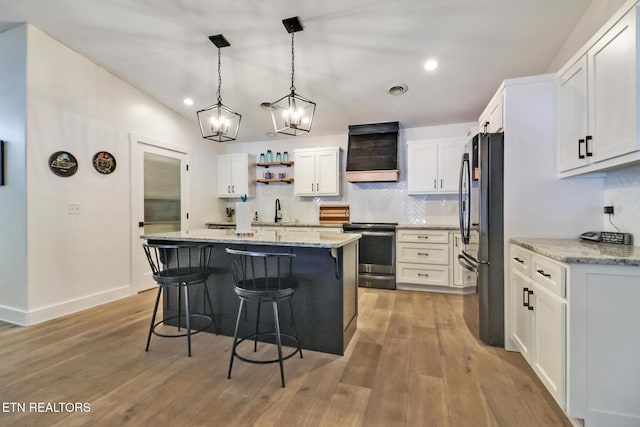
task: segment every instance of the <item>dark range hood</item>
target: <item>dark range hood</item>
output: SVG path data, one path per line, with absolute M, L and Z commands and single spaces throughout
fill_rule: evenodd
M 348 150 L 347 155 L 346 178 L 348 182 L 393 182 L 398 181 L 399 174 L 397 156 L 399 122 L 387 122 L 373 124 L 353 125 L 349 126 Z

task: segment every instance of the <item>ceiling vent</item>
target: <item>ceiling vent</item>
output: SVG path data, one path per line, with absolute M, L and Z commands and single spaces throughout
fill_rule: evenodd
M 399 177 L 397 154 L 399 122 L 387 122 L 383 123 L 356 125 L 350 125 L 347 156 L 346 179 L 350 182 L 397 182 Z

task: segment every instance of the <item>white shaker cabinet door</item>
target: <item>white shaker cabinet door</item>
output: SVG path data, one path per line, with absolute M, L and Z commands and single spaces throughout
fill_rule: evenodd
M 438 148 L 437 144 L 424 144 L 420 143 L 416 144 L 410 143 L 408 147 L 408 194 L 421 194 L 434 193 L 438 192 Z
M 440 192 L 451 193 L 456 193 L 458 190 L 459 182 L 460 166 L 464 149 L 464 141 L 460 143 L 452 143 L 440 144 L 438 148 L 439 152 L 439 163 L 438 167 L 439 177 L 438 188 Z
M 310 151 L 303 152 L 296 152 L 294 155 L 295 173 L 294 186 L 294 194 L 297 196 L 312 196 L 316 194 L 316 188 L 315 190 L 316 180 L 315 164 L 316 160 L 315 153 Z
M 587 59 L 585 55 L 579 60 L 560 77 L 559 86 L 559 124 L 558 171 L 562 172 L 577 168 L 588 164 L 590 157 L 587 156 L 588 115 L 587 74 Z
M 637 115 L 638 108 L 636 104 L 638 99 L 637 88 L 638 72 L 637 68 L 636 19 L 637 12 L 628 14 L 605 34 L 588 52 L 588 66 L 591 74 L 589 96 L 590 94 L 590 121 L 594 142 L 593 161 L 596 162 L 638 150 L 638 143 L 636 135 Z
M 321 150 L 316 153 L 316 173 L 317 177 L 316 188 L 316 193 L 319 195 L 339 195 L 339 153 L 337 150 Z
M 221 156 L 223 155 L 217 157 L 217 195 L 220 197 L 232 197 L 232 184 L 231 180 L 232 172 L 232 164 L 231 159 L 227 156 Z

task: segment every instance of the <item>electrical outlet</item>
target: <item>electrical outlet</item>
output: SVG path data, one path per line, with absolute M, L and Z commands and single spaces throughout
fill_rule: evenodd
M 614 214 L 614 207 L 612 206 L 605 206 L 604 209 L 604 214 Z
M 80 204 L 78 203 L 69 203 L 68 206 L 68 212 L 70 215 L 73 214 L 80 214 Z

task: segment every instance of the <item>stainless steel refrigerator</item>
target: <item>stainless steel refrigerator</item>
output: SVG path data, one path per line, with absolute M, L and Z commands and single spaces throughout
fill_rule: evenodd
M 496 346 L 504 346 L 504 219 L 503 211 L 504 189 L 504 138 L 502 133 L 477 135 L 477 150 L 471 150 L 463 156 L 461 164 L 459 194 L 459 207 L 460 225 L 463 243 L 468 245 L 471 232 L 475 226 L 472 221 L 474 208 L 476 204 L 479 212 L 477 228 L 479 240 L 477 257 L 465 249 L 458 258 L 461 265 L 467 269 L 477 273 L 477 293 L 464 297 L 463 302 L 465 320 L 470 329 L 485 343 Z M 479 169 L 478 192 L 472 192 L 472 167 L 475 155 Z

